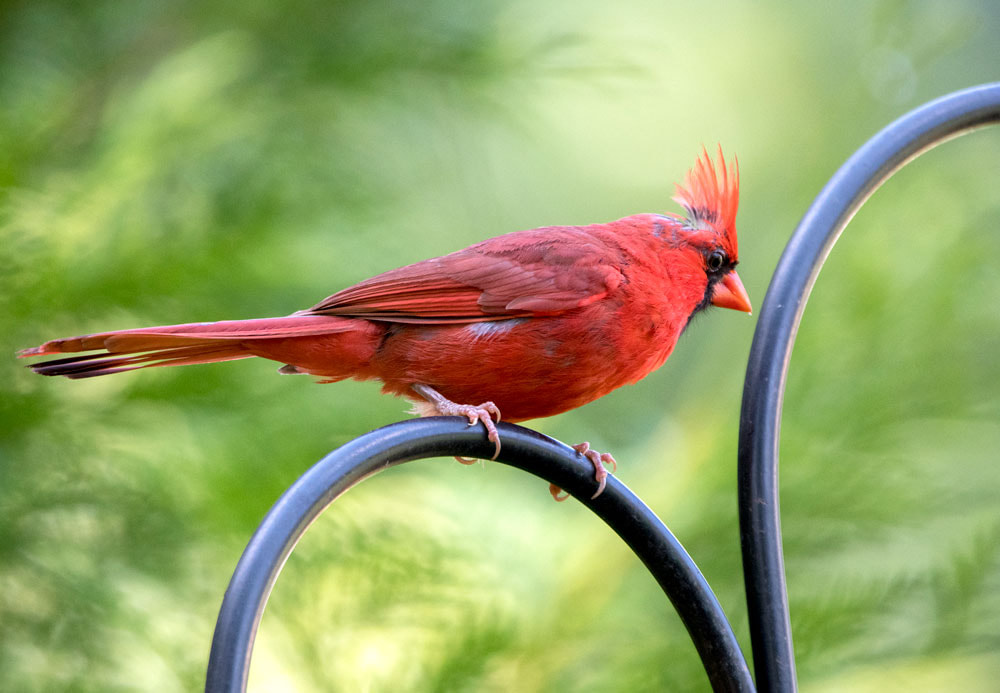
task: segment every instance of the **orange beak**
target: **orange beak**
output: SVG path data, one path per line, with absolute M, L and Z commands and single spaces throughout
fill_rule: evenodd
M 732 271 L 726 275 L 720 282 L 715 285 L 711 303 L 716 306 L 737 310 L 744 312 L 751 313 L 752 309 L 749 297 L 743 284 L 736 272 Z

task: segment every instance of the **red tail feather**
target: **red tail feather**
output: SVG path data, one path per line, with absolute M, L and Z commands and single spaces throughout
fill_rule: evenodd
M 286 356 L 293 361 L 300 354 L 306 357 L 300 372 L 314 372 L 308 357 L 320 344 L 337 363 L 337 351 L 342 352 L 339 366 L 333 374 L 325 371 L 316 374 L 340 379 L 340 373 L 358 369 L 371 339 L 370 323 L 330 316 L 291 316 L 291 317 L 174 325 L 109 332 L 52 340 L 39 346 L 19 352 L 19 357 L 101 350 L 96 353 L 44 361 L 30 366 L 36 373 L 53 376 L 59 375 L 77 379 L 109 374 L 148 367 L 190 365 L 262 356 L 279 360 Z
M 237 344 L 219 344 L 193 345 L 153 351 L 149 353 L 117 356 L 109 356 L 109 352 L 71 357 L 41 362 L 30 367 L 38 374 L 53 376 L 61 375 L 73 379 L 77 379 L 105 375 L 148 367 L 189 365 L 247 358 L 255 355 L 241 345 Z
M 184 324 L 143 328 L 91 334 L 48 341 L 40 346 L 20 351 L 18 357 L 24 357 L 60 353 L 69 353 L 105 349 L 110 353 L 130 353 L 189 345 L 203 345 L 208 341 L 221 341 L 281 338 L 327 334 L 348 331 L 354 327 L 351 321 L 329 316 L 292 316 L 286 317 Z

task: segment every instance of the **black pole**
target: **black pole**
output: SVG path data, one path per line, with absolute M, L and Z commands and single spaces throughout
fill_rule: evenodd
M 911 111 L 875 135 L 841 167 L 816 198 L 789 241 L 775 271 L 761 309 L 751 349 L 744 388 L 739 441 L 739 507 L 749 618 L 757 686 L 762 693 L 796 691 L 795 668 L 781 542 L 778 496 L 778 449 L 782 402 L 791 350 L 809 293 L 832 246 L 864 201 L 894 172 L 921 153 L 945 141 L 976 128 L 1000 122 L 1000 82 L 955 92 Z
M 283 564 L 309 525 L 340 495 L 365 478 L 394 465 L 421 458 L 458 455 L 487 459 L 494 453 L 480 426 L 469 427 L 462 418 L 436 417 L 396 423 L 361 436 L 327 455 L 298 479 L 272 507 L 250 541 L 237 566 L 222 603 L 209 657 L 206 691 L 228 693 L 245 691 L 254 639 L 265 604 Z M 642 560 L 672 602 L 689 632 L 715 691 L 753 691 L 753 682 L 733 631 L 712 591 L 688 554 L 665 526 L 630 490 L 610 475 L 605 491 L 594 500 L 593 466 L 570 447 L 528 429 L 508 424 L 498 425 L 503 445 L 499 461 L 529 472 L 563 488 L 604 520 Z

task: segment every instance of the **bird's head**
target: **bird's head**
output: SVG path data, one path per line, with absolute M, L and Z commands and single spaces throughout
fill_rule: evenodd
M 700 255 L 708 280 L 705 298 L 699 309 L 709 304 L 750 313 L 751 307 L 748 295 L 734 268 L 738 263 L 737 236 L 735 222 L 739 199 L 739 179 L 738 162 L 735 158 L 728 168 L 720 147 L 717 156 L 717 166 L 705 150 L 687 175 L 684 183 L 677 185 L 674 200 L 683 206 L 687 213 L 681 224 L 680 236 L 685 245 L 696 250 Z

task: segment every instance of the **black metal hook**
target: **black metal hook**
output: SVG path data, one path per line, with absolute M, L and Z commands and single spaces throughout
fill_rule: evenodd
M 794 340 L 808 296 L 826 258 L 843 229 L 867 198 L 898 169 L 926 150 L 973 129 L 1000 122 L 1000 82 L 952 93 L 909 112 L 875 135 L 838 170 L 811 205 L 789 241 L 773 275 L 761 309 L 750 353 L 743 395 L 739 443 L 739 501 L 744 570 L 756 681 L 760 691 L 790 692 L 797 689 L 781 540 L 778 495 L 778 447 L 783 394 Z
M 335 498 L 367 477 L 395 465 L 421 458 L 457 455 L 487 459 L 494 453 L 480 426 L 470 427 L 459 417 L 436 417 L 396 423 L 363 435 L 330 453 L 300 477 L 273 506 L 248 544 L 238 564 L 223 601 L 210 652 L 206 691 L 245 691 L 255 634 L 268 596 L 287 557 L 310 524 Z M 715 691 L 753 691 L 753 682 L 745 659 L 720 605 L 692 559 L 656 515 L 619 481 L 609 475 L 606 490 L 594 500 L 590 498 L 594 491 L 593 465 L 571 448 L 532 430 L 509 424 L 499 424 L 503 446 L 499 461 L 527 471 L 563 488 L 605 521 L 642 560 L 674 605 L 691 636 Z

